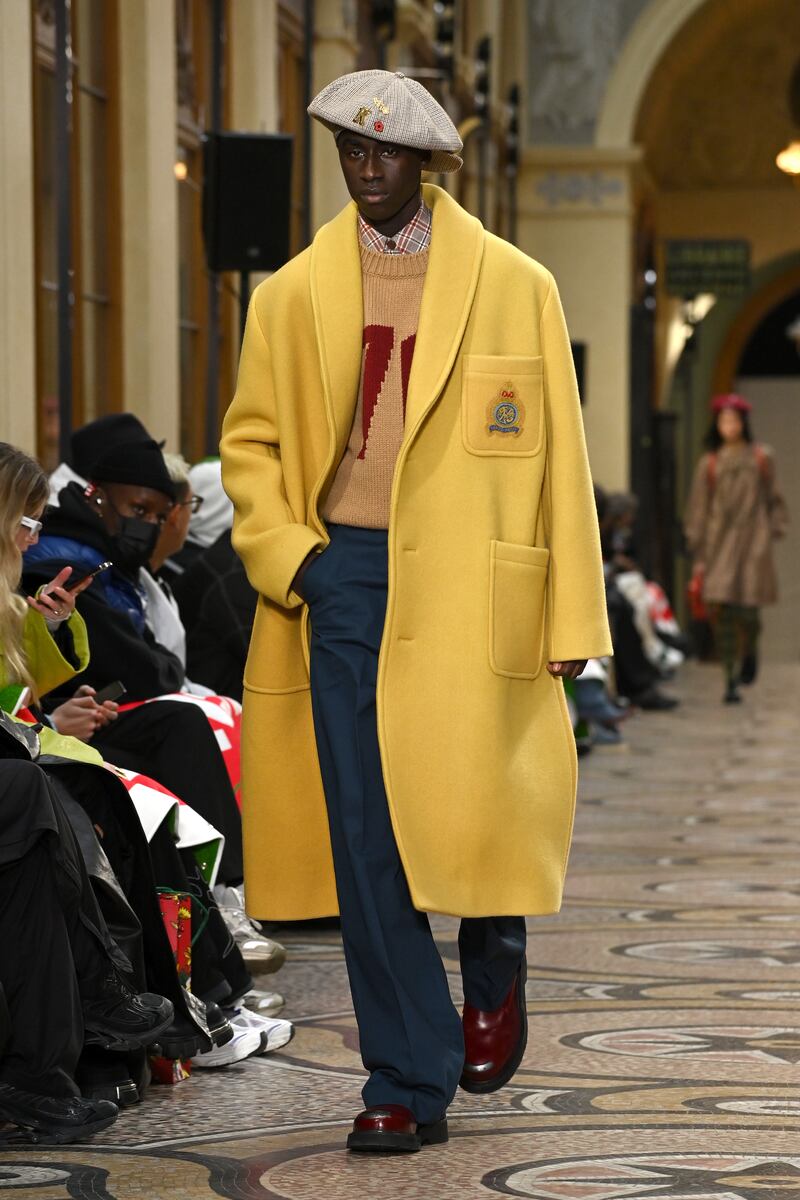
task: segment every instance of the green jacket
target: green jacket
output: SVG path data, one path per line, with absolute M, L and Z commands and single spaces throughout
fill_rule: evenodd
M 72 636 L 77 665 L 73 665 L 62 654 L 43 617 L 33 609 L 29 609 L 24 623 L 23 642 L 26 659 L 39 695 L 43 696 L 85 669 L 90 659 L 89 645 L 85 623 L 76 610 L 69 619 L 68 626 Z M 40 734 L 42 753 L 100 765 L 104 761 L 98 751 L 75 737 L 60 734 L 49 726 L 44 726 Z M 0 653 L 0 689 L 9 683 L 4 656 Z

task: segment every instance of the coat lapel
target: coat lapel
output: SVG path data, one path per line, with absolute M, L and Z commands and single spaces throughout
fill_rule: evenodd
M 327 413 L 331 429 L 331 452 L 328 467 L 339 462 L 350 434 L 357 398 L 362 356 L 363 320 L 363 301 L 360 257 L 356 227 L 356 205 L 351 203 L 317 233 L 312 245 L 310 277 L 312 304 Z
M 409 437 L 438 398 L 451 370 L 463 337 L 478 282 L 485 234 L 480 223 L 467 213 L 440 188 L 424 184 L 424 197 L 433 212 L 430 258 L 424 288 L 407 402 L 406 431 Z M 356 228 L 356 207 L 353 202 L 317 233 L 311 249 L 311 294 L 327 412 L 331 426 L 331 452 L 328 468 L 341 460 L 352 426 L 362 361 L 363 299 L 360 256 Z
M 424 200 L 433 211 L 433 220 L 429 264 L 425 281 L 408 393 L 406 416 L 406 437 L 412 436 L 420 422 L 438 398 L 448 378 L 463 338 L 479 277 L 484 241 L 484 231 L 479 221 L 464 211 L 443 189 L 430 185 L 423 185 Z

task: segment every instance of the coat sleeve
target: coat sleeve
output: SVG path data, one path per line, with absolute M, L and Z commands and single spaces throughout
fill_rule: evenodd
M 50 633 L 43 615 L 30 608 L 25 617 L 23 639 L 26 658 L 40 697 L 66 682 L 89 665 L 89 650 L 86 626 L 80 614 L 76 610 L 55 637 Z
M 788 507 L 783 494 L 778 484 L 774 452 L 768 447 L 763 447 L 767 463 L 766 480 L 767 500 L 771 533 L 773 538 L 780 538 L 785 536 L 788 531 L 790 520 Z
M 302 601 L 291 589 L 291 584 L 298 568 L 309 553 L 324 546 L 324 539 L 292 512 L 285 491 L 269 348 L 258 317 L 255 293 L 250 305 L 240 362 L 236 394 L 224 420 L 221 447 L 224 487 L 234 505 L 233 544 L 244 564 L 251 583 L 255 590 L 283 607 L 297 607 Z
M 126 687 L 126 701 L 143 700 L 178 691 L 183 687 L 186 671 L 177 656 L 156 641 L 148 628 L 140 635 L 127 614 L 113 610 L 90 590 L 80 595 L 79 602 L 86 625 L 92 658 L 88 668 L 76 681 L 99 688 L 118 678 Z
M 541 317 L 541 339 L 544 368 L 544 395 L 547 442 L 543 513 L 546 542 L 551 552 L 548 591 L 550 622 L 550 661 L 578 660 L 605 656 L 613 653 L 606 610 L 605 590 L 598 523 L 570 342 L 556 285 L 552 279 Z
M 79 596 L 80 616 L 73 615 L 68 623 L 78 664 L 63 675 L 59 682 L 41 683 L 41 694 L 58 688 L 58 696 L 72 695 L 76 687 L 84 683 L 99 688 L 118 678 L 125 684 L 128 700 L 142 700 L 181 690 L 185 679 L 185 671 L 182 663 L 173 653 L 158 643 L 147 627 L 141 635 L 127 614 L 113 610 L 97 592 L 90 588 Z M 43 573 L 52 578 L 55 571 L 65 564 L 47 560 L 36 564 L 23 575 L 23 581 L 31 591 L 41 582 L 39 576 Z M 72 678 L 69 689 L 62 685 Z
M 696 467 L 684 516 L 684 531 L 692 559 L 696 563 L 703 563 L 705 559 L 705 544 L 712 490 L 710 479 L 709 456 L 703 455 Z

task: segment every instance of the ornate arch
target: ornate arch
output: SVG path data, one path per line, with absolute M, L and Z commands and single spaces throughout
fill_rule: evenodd
M 793 255 L 795 262 L 776 277 L 771 279 L 758 290 L 750 294 L 730 324 L 716 360 L 713 379 L 713 392 L 723 392 L 732 390 L 738 364 L 749 339 L 764 318 L 785 299 L 800 289 L 800 264 L 797 260 L 797 256 Z
M 654 0 L 640 15 L 625 43 L 607 84 L 595 134 L 595 144 L 607 148 L 628 147 L 634 145 L 634 133 L 639 108 L 652 73 L 663 54 L 688 20 L 710 0 Z

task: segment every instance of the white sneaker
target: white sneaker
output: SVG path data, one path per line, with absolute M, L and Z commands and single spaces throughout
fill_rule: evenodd
M 681 651 L 676 648 L 665 645 L 660 653 L 658 661 L 656 665 L 662 669 L 670 671 L 676 669 L 683 664 L 685 660 L 685 656 Z
M 285 1005 L 285 998 L 280 993 L 253 988 L 242 999 L 242 1004 L 252 1011 L 265 1016 L 276 1017 Z
M 213 894 L 228 929 L 234 939 L 248 966 L 258 968 L 259 972 L 267 974 L 277 972 L 286 960 L 286 950 L 282 945 L 264 935 L 258 922 L 248 917 L 244 905 L 243 889 L 218 884 L 213 890 Z
M 210 1051 L 194 1056 L 191 1061 L 194 1068 L 215 1068 L 228 1066 L 243 1060 L 252 1055 L 261 1053 L 261 1036 L 258 1030 L 235 1026 L 234 1038 L 223 1046 L 215 1047 Z
M 260 1039 L 260 1048 L 254 1054 L 261 1055 L 273 1052 L 288 1044 L 294 1035 L 294 1026 L 290 1021 L 266 1017 L 252 1012 L 245 1008 L 227 1010 L 227 1016 L 236 1031 L 257 1033 Z

